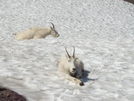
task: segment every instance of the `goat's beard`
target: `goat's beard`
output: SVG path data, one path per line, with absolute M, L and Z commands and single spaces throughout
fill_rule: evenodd
M 71 70 L 70 72 L 71 76 L 76 77 L 76 70 Z
M 71 76 L 76 77 L 76 70 L 72 72 L 71 71 Z
M 76 73 L 76 70 L 70 70 L 71 73 Z

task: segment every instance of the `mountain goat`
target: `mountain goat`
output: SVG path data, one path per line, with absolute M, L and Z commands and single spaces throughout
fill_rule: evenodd
M 17 40 L 33 39 L 45 38 L 47 35 L 52 35 L 54 37 L 59 37 L 59 35 L 57 31 L 56 32 L 55 27 L 53 23 L 50 24 L 52 24 L 52 28 L 50 25 L 50 28 L 35 27 L 33 27 L 25 31 L 23 31 L 17 34 L 16 37 Z
M 66 54 L 61 56 L 61 57 L 57 63 L 58 70 L 63 77 L 75 83 L 80 85 L 81 86 L 85 84 L 77 78 L 81 78 L 84 73 L 84 65 L 82 61 L 76 57 L 75 56 L 75 48 L 74 46 L 73 56 L 70 56 L 66 48 L 65 48 L 67 55 Z

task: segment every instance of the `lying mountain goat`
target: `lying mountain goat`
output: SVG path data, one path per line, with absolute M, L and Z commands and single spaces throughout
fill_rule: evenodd
M 55 27 L 53 23 L 51 23 L 52 25 L 52 27 L 48 28 L 37 27 L 33 27 L 25 31 L 23 31 L 19 33 L 16 35 L 16 39 L 20 40 L 31 39 L 35 39 L 44 38 L 48 35 L 52 35 L 54 37 L 59 37 L 59 35 L 57 31 L 56 32 Z
M 82 61 L 76 57 L 75 56 L 75 48 L 74 46 L 73 56 L 70 56 L 66 48 L 65 48 L 67 55 L 62 55 L 62 56 L 59 60 L 57 64 L 58 70 L 64 78 L 65 78 L 75 83 L 80 85 L 80 86 L 84 85 L 84 83 L 78 79 L 76 79 L 82 77 L 82 76 L 84 73 L 84 65 Z

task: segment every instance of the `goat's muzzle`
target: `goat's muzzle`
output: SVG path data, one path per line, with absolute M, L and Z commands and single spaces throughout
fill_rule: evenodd
M 72 72 L 75 72 L 76 70 L 76 68 L 74 68 L 73 67 Z

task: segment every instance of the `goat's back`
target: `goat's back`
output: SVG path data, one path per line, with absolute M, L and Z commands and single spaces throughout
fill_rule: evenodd
M 34 36 L 34 31 L 30 29 L 20 32 L 16 35 L 16 39 L 21 40 L 28 39 L 32 39 Z
M 58 70 L 61 71 L 68 70 L 67 63 L 67 59 L 65 54 L 63 54 L 57 63 Z

